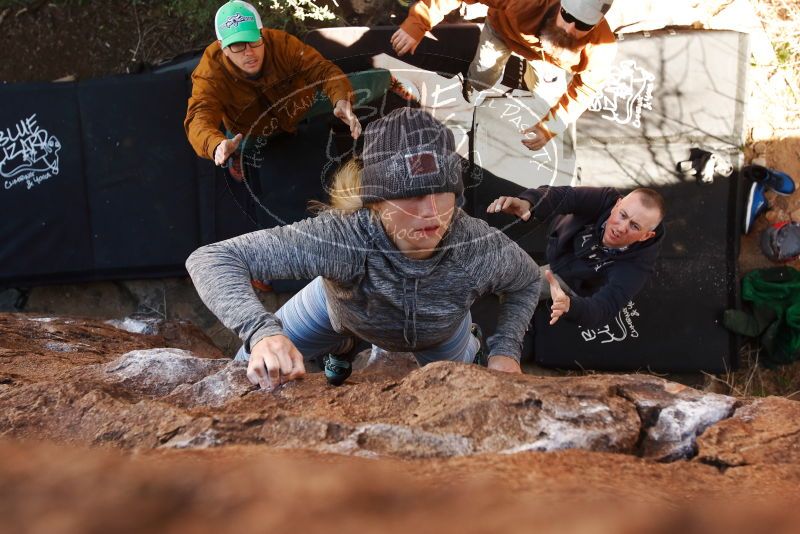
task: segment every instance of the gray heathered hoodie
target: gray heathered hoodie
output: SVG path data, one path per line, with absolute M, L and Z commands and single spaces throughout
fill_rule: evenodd
M 506 355 L 519 360 L 523 338 L 538 300 L 541 279 L 536 264 L 519 246 L 498 230 L 458 209 L 449 230 L 435 254 L 429 259 L 413 260 L 400 253 L 386 234 L 379 220 L 366 208 L 349 215 L 329 212 L 286 226 L 254 232 L 198 249 L 187 259 L 186 266 L 201 298 L 211 311 L 243 340 L 247 350 L 264 337 L 282 333 L 282 325 L 275 315 L 266 311 L 254 293 L 250 280 L 324 278 L 331 322 L 336 332 L 353 334 L 386 350 L 411 352 L 435 346 L 451 337 L 476 299 L 487 293 L 504 295 L 496 333 L 487 340 L 491 355 Z

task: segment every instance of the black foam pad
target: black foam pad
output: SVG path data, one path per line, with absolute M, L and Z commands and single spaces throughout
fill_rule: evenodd
M 655 272 L 641 292 L 611 321 L 599 328 L 587 328 L 565 319 L 560 320 L 553 326 L 548 325 L 550 308 L 540 306 L 534 316 L 535 360 L 542 366 L 611 370 L 647 370 L 675 372 L 697 371 L 720 372 L 733 368 L 736 363 L 736 340 L 721 324 L 722 311 L 735 305 L 736 283 L 735 257 L 731 235 L 736 235 L 739 227 L 732 204 L 737 200 L 738 183 L 735 176 L 702 185 L 691 182 L 659 187 L 668 207 L 665 239 Z
M 91 239 L 96 269 L 133 269 L 155 267 L 174 267 L 177 272 L 182 272 L 185 259 L 199 244 L 198 200 L 195 182 L 195 162 L 182 127 L 186 103 L 186 81 L 182 73 L 158 75 L 127 76 L 81 83 L 79 94 L 86 158 L 85 173 L 92 225 Z
M 76 83 L 60 84 L 19 84 L 4 86 L 2 90 L 3 105 L 0 109 L 0 210 L 2 217 L 0 235 L 0 284 L 24 283 L 52 276 L 70 276 L 93 268 L 88 200 L 85 193 L 84 166 Z

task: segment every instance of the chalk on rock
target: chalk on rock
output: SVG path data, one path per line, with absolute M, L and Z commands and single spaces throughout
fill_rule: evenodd
M 177 386 L 167 399 L 185 407 L 203 406 L 220 407 L 229 401 L 241 397 L 251 390 L 252 386 L 246 376 L 247 368 L 247 362 L 237 361 L 231 361 L 224 368 L 213 374 L 205 377 L 193 384 L 184 384 Z
M 148 335 L 156 335 L 158 332 L 158 325 L 160 321 L 156 319 L 136 319 L 129 317 L 119 320 L 110 320 L 105 322 L 105 323 L 122 330 L 133 333 Z
M 229 360 L 225 359 L 209 359 L 196 357 L 189 351 L 171 348 L 152 349 L 131 351 L 104 366 L 104 370 L 111 380 L 139 393 L 156 396 L 163 396 L 169 394 L 178 386 L 184 384 L 192 384 L 224 367 Z

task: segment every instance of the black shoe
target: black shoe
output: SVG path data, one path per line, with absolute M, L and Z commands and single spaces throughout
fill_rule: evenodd
M 352 363 L 346 357 L 346 355 L 335 355 L 329 354 L 324 360 L 324 372 L 328 383 L 334 386 L 338 386 L 344 383 L 347 378 L 352 374 Z
M 477 352 L 473 361 L 474 364 L 484 367 L 488 367 L 488 360 L 483 340 L 483 335 L 481 329 L 477 323 L 472 323 L 470 329 L 470 333 L 478 340 L 479 344 L 479 348 Z

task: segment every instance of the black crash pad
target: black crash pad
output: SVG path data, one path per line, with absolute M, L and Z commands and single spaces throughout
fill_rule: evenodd
M 540 305 L 534 317 L 535 361 L 540 365 L 553 367 L 613 370 L 649 370 L 662 372 L 686 372 L 697 371 L 720 372 L 731 369 L 735 363 L 736 345 L 734 337 L 720 324 L 723 311 L 735 305 L 735 260 L 733 238 L 740 227 L 729 205 L 737 196 L 738 182 L 735 176 L 709 185 L 699 185 L 691 182 L 658 188 L 664 196 L 669 209 L 665 239 L 655 272 L 644 288 L 613 320 L 599 328 L 587 328 L 566 320 L 549 325 L 549 308 Z
M 14 84 L 2 87 L 3 105 L 0 110 L 0 210 L 3 219 L 0 228 L 0 282 L 24 278 L 33 278 L 49 274 L 68 275 L 93 268 L 90 218 L 86 195 L 77 88 L 74 84 Z
M 0 125 L 7 138 L 6 187 L 0 190 L 0 205 L 5 217 L 0 232 L 0 284 L 5 285 L 183 274 L 185 257 L 205 240 L 214 239 L 213 226 L 201 217 L 197 183 L 198 165 L 181 128 L 188 94 L 187 80 L 181 72 L 161 75 L 139 75 L 61 84 L 13 84 L 0 88 L 5 104 L 0 113 Z M 28 146 L 31 162 L 18 164 L 15 144 Z
M 653 187 L 663 194 L 667 202 L 666 236 L 655 273 L 644 289 L 613 321 L 599 329 L 589 329 L 562 320 L 553 327 L 547 326 L 548 310 L 540 308 L 535 317 L 535 362 L 547 366 L 591 369 L 720 372 L 737 367 L 737 339 L 721 326 L 722 311 L 737 304 L 736 262 L 742 214 L 742 184 L 737 172 L 708 184 L 676 174 L 675 163 L 687 158 L 693 145 L 723 152 L 737 166 L 741 164 L 740 141 L 743 135 L 744 86 L 748 61 L 748 43 L 745 35 L 732 32 L 667 31 L 621 40 L 612 87 L 605 90 L 596 110 L 586 112 L 577 124 L 577 185 L 612 186 L 623 192 L 638 187 Z

